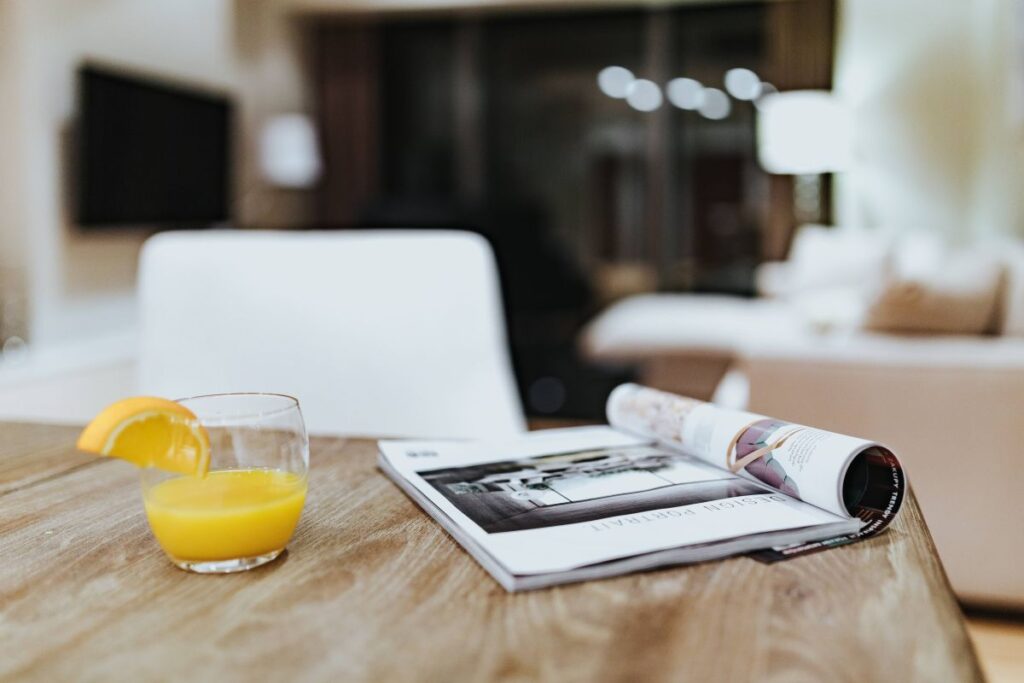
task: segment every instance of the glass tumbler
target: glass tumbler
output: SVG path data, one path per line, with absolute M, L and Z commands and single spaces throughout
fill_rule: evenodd
M 143 502 L 153 535 L 172 562 L 183 569 L 199 573 L 227 573 L 247 570 L 266 564 L 279 556 L 291 538 L 299 520 L 307 492 L 309 452 L 308 439 L 298 401 L 291 396 L 269 393 L 234 393 L 197 396 L 177 401 L 192 411 L 210 439 L 210 467 L 205 474 L 183 475 L 150 468 L 142 471 Z

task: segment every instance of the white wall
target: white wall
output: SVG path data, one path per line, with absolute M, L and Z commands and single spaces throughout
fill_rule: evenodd
M 241 165 L 236 216 L 245 224 L 280 225 L 301 222 L 309 197 L 286 193 L 279 197 L 261 182 L 253 168 L 254 131 L 266 114 L 306 108 L 306 99 L 294 34 L 273 24 L 286 18 L 263 0 L 3 0 L 0 20 L 0 96 L 0 116 L 6 153 L 9 139 L 15 140 L 13 154 L 0 156 L 0 180 L 5 186 L 0 197 L 0 246 L 24 272 L 29 293 L 30 337 L 34 345 L 46 345 L 99 334 L 135 323 L 134 285 L 138 251 L 147 234 L 145 225 L 138 231 L 83 233 L 73 224 L 68 180 L 75 101 L 75 68 L 86 59 L 225 91 L 237 97 L 242 128 L 238 152 Z M 252 25 L 255 20 L 260 31 L 241 39 L 240 24 Z
M 960 238 L 991 234 L 1024 234 L 1024 205 L 1022 201 L 1024 138 L 1024 52 L 1013 44 L 1020 39 L 1024 14 L 1016 17 L 1017 0 L 982 0 L 939 2 L 932 0 L 845 0 L 840 6 L 834 90 L 853 107 L 856 125 L 855 166 L 838 180 L 837 222 L 860 223 L 899 230 L 928 229 Z
M 24 198 L 22 169 L 26 153 L 24 140 L 20 133 L 24 127 L 27 109 L 21 96 L 24 72 L 21 8 L 13 3 L 0 2 L 0 306 L 4 306 L 25 289 L 24 274 L 25 249 L 22 226 L 25 222 L 27 203 Z M 7 321 L 0 320 L 7 334 L 22 334 L 26 331 L 20 326 L 9 330 Z M 9 291 L 12 286 L 16 288 L 15 292 Z
M 975 22 L 975 37 L 983 57 L 981 73 L 976 75 L 979 87 L 978 100 L 981 109 L 976 137 L 977 155 L 973 188 L 971 219 L 976 233 L 980 235 L 1011 233 L 1024 237 L 1024 5 L 1018 0 L 984 0 L 979 3 L 981 15 Z M 991 7 L 991 11 L 984 11 L 985 6 Z
M 71 221 L 70 186 L 66 174 L 70 160 L 75 97 L 75 68 L 86 59 L 189 80 L 224 90 L 233 89 L 236 68 L 231 51 L 231 5 L 226 2 L 192 0 L 170 3 L 106 0 L 84 3 L 73 0 L 19 0 L 24 15 L 22 40 L 26 54 L 22 96 L 30 109 L 24 132 L 25 159 L 23 169 L 28 206 L 25 227 L 31 308 L 31 340 L 43 345 L 132 323 L 136 257 L 145 232 L 80 233 Z

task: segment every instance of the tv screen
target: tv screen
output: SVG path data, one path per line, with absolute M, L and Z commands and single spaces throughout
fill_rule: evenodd
M 80 115 L 77 202 L 77 223 L 83 226 L 156 225 L 163 227 L 202 227 L 229 219 L 230 202 L 230 170 L 232 105 L 229 99 L 197 89 L 185 88 L 142 79 L 87 65 L 79 70 Z

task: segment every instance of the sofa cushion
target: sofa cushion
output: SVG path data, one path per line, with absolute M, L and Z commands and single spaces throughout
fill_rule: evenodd
M 1003 267 L 994 255 L 978 249 L 968 250 L 926 249 L 921 245 L 908 245 L 900 250 L 906 258 L 898 265 L 899 271 L 885 280 L 867 308 L 863 324 L 866 329 L 878 331 L 912 333 L 978 334 L 996 332 Z
M 629 297 L 609 307 L 585 328 L 581 340 L 583 349 L 589 357 L 602 360 L 630 360 L 658 355 L 686 353 L 733 354 L 749 345 L 770 341 L 782 343 L 805 334 L 805 326 L 789 305 L 781 301 L 712 295 L 670 294 L 652 294 Z
M 848 286 L 826 288 L 816 291 L 806 291 L 790 295 L 787 300 L 794 313 L 808 329 L 818 333 L 850 332 L 862 327 L 871 292 L 868 288 L 862 287 Z
M 880 232 L 853 228 L 830 227 L 818 225 L 804 225 L 796 232 L 788 263 L 789 267 L 787 289 L 789 294 L 830 289 L 862 288 L 866 285 L 880 281 L 888 273 L 891 249 L 891 239 Z
M 763 294 L 785 300 L 803 327 L 820 333 L 854 330 L 861 326 L 868 300 L 880 282 L 884 281 L 890 271 L 892 237 L 882 231 L 808 224 L 801 227 L 796 231 L 788 262 L 762 264 L 756 272 L 758 291 Z

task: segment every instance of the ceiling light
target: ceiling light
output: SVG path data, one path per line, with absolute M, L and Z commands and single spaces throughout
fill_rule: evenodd
M 704 102 L 704 86 L 697 80 L 690 78 L 674 78 L 666 85 L 666 95 L 670 102 L 678 108 L 686 110 L 698 110 Z
M 601 91 L 606 95 L 613 98 L 621 99 L 626 97 L 629 86 L 635 79 L 634 74 L 626 68 L 619 66 L 609 66 L 600 71 L 597 78 L 598 85 Z
M 706 88 L 704 91 L 704 101 L 698 110 L 700 114 L 709 119 L 718 120 L 726 118 L 729 114 L 731 110 L 731 103 L 726 93 L 721 90 L 714 88 Z
M 726 72 L 724 81 L 725 87 L 729 94 L 739 100 L 751 101 L 756 99 L 761 94 L 761 80 L 758 75 L 749 69 L 743 68 L 733 68 Z
M 661 90 L 657 84 L 652 81 L 645 79 L 636 79 L 627 88 L 626 100 L 629 105 L 638 111 L 647 112 L 653 111 L 659 108 L 663 102 L 663 96 Z

